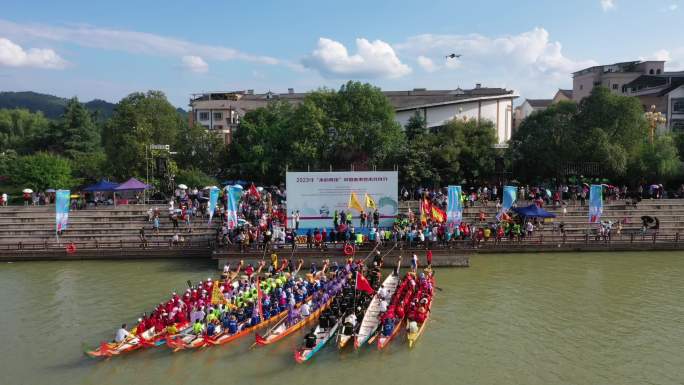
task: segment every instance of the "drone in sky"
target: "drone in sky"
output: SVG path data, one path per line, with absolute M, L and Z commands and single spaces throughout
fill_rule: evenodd
M 446 55 L 446 59 L 448 60 L 449 59 L 456 59 L 461 57 L 463 55 L 459 54 L 452 53 L 448 55 Z

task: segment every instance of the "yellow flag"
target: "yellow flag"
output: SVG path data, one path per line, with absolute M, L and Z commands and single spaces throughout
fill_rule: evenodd
M 370 195 L 366 193 L 365 195 L 365 199 L 366 207 L 368 208 L 377 209 L 376 203 Z
M 224 298 L 222 291 L 221 293 L 219 281 L 215 281 L 213 285 L 213 287 L 211 299 L 211 304 L 217 305 L 225 302 L 225 296 Z
M 351 208 L 358 210 L 359 212 L 363 211 L 363 207 L 361 205 L 355 192 L 351 192 L 351 195 L 350 195 L 348 207 Z

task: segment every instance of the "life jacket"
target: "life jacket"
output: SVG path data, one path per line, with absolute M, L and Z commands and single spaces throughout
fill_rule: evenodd
M 386 319 L 383 325 L 383 335 L 387 337 L 388 336 L 390 336 L 394 328 L 394 320 L 391 318 L 387 318 L 389 319 Z
M 236 320 L 232 320 L 231 318 L 228 323 L 228 329 L 231 334 L 235 334 L 237 332 L 238 324 Z

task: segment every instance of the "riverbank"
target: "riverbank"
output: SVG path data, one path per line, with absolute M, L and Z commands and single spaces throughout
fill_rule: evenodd
M 236 245 L 228 249 L 215 247 L 215 230 L 202 218 L 197 219 L 188 227 L 181 224 L 177 230 L 166 216 L 162 216 L 159 234 L 153 232 L 147 218 L 147 210 L 154 206 L 138 205 L 128 205 L 117 207 L 104 207 L 71 211 L 69 229 L 57 238 L 54 232 L 54 207 L 0 207 L 0 261 L 165 259 L 186 258 L 216 260 L 221 267 L 225 261 L 262 259 L 263 250 L 253 246 L 241 253 Z M 603 219 L 625 223 L 619 235 L 615 229 L 610 239 L 599 239 L 593 234 L 596 226 L 588 223 L 586 206 L 570 205 L 565 213 L 559 208 L 547 208 L 558 215 L 554 222 L 545 223 L 534 232 L 534 236 L 519 240 L 490 240 L 478 243 L 468 240 L 453 241 L 448 244 L 432 244 L 435 266 L 468 266 L 465 256 L 474 254 L 548 252 L 637 251 L 682 250 L 684 245 L 679 238 L 684 232 L 684 200 L 644 200 L 635 207 L 623 201 L 606 202 Z M 293 255 L 289 245 L 275 245 L 276 251 L 284 257 L 314 261 L 327 256 L 341 262 L 346 258 L 340 244 L 328 244 L 325 251 L 313 251 L 301 244 Z M 484 224 L 494 217 L 496 209 L 491 207 L 469 207 L 464 210 L 463 221 Z M 425 245 L 409 245 L 405 243 L 399 245 L 386 257 L 389 262 L 401 254 L 408 258 L 415 252 L 423 259 L 425 252 Z M 645 215 L 658 218 L 659 229 L 640 230 L 640 218 Z M 365 243 L 356 252 L 355 257 L 365 257 L 373 246 Z M 182 244 L 170 246 L 171 235 L 178 231 L 183 236 Z M 401 202 L 399 211 L 405 214 L 417 202 Z M 147 247 L 143 248 L 138 235 L 141 228 L 145 229 Z M 391 243 L 380 248 L 383 253 L 392 247 Z M 559 231 L 559 223 L 564 223 L 564 234 Z M 482 212 L 487 219 L 483 222 L 478 219 Z
M 25 245 L 21 248 L 0 248 L 0 261 L 7 262 L 33 261 L 90 260 L 182 259 L 213 260 L 219 270 L 226 263 L 234 264 L 242 260 L 246 263 L 255 263 L 263 259 L 270 259 L 270 255 L 274 252 L 281 258 L 296 260 L 303 259 L 307 264 L 325 259 L 342 263 L 351 256 L 345 255 L 342 245 L 331 245 L 325 250 L 314 249 L 301 245 L 294 251 L 289 247 L 282 247 L 271 250 L 255 249 L 248 249 L 243 252 L 234 247 L 229 249 L 221 248 L 215 250 L 211 242 L 204 241 L 176 246 L 170 246 L 166 243 L 149 243 L 145 249 L 137 242 L 124 242 L 108 244 L 98 248 L 83 248 L 77 247 L 71 251 L 67 250 L 68 243 L 45 248 Z M 470 256 L 480 254 L 569 253 L 611 252 L 616 253 L 628 251 L 642 252 L 659 251 L 684 251 L 684 241 L 677 236 L 657 235 L 659 236 L 636 236 L 607 240 L 598 240 L 593 237 L 562 237 L 536 238 L 519 241 L 506 240 L 501 242 L 490 241 L 478 243 L 470 241 L 461 241 L 452 243 L 447 247 L 436 244 L 433 249 L 433 266 L 438 267 L 468 267 L 470 263 Z M 411 247 L 389 244 L 375 249 L 366 244 L 357 248 L 352 256 L 363 259 L 378 250 L 383 256 L 387 266 L 393 266 L 398 257 L 402 256 L 406 266 L 414 252 L 423 262 L 427 251 L 425 247 Z

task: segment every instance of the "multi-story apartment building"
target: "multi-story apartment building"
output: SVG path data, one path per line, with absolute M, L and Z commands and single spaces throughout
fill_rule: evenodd
M 497 133 L 499 145 L 504 146 L 511 136 L 513 116 L 513 100 L 519 96 L 513 91 L 500 88 L 487 88 L 477 84 L 475 88 L 467 90 L 458 88 L 454 90 L 430 90 L 417 88 L 410 91 L 388 91 L 384 92 L 395 109 L 397 120 L 403 127 L 415 113 L 420 113 L 426 121 L 429 128 L 436 128 L 453 119 L 467 119 L 488 120 L 494 123 Z M 222 136 L 227 144 L 231 143 L 234 131 L 238 128 L 241 117 L 247 112 L 266 105 L 272 101 L 283 100 L 292 103 L 300 103 L 307 93 L 296 93 L 290 88 L 287 93 L 279 93 L 268 92 L 256 95 L 253 90 L 225 92 L 211 92 L 191 95 L 190 104 L 191 110 L 189 116 L 190 124 L 197 123 Z
M 573 73 L 573 87 L 572 98 L 578 102 L 590 94 L 592 89 L 597 86 L 605 87 L 615 94 L 626 96 L 638 97 L 645 111 L 650 110 L 653 106 L 667 118 L 667 122 L 659 127 L 659 131 L 684 131 L 684 71 L 678 72 L 665 72 L 665 61 L 633 61 L 592 67 Z
M 591 67 L 573 73 L 573 100 L 578 101 L 590 95 L 594 87 L 599 86 L 605 87 L 617 94 L 623 94 L 623 87 L 634 80 L 643 75 L 661 75 L 664 71 L 664 61 L 632 61 Z

